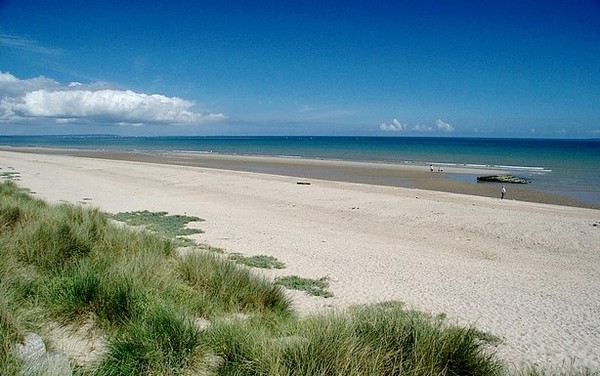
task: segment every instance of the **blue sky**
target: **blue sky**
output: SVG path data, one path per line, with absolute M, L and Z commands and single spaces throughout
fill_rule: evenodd
M 162 1 L 0 0 L 0 134 L 43 134 L 104 133 L 130 135 L 316 135 L 534 137 L 586 138 L 600 136 L 600 0 L 540 1 L 482 0 L 430 1 Z

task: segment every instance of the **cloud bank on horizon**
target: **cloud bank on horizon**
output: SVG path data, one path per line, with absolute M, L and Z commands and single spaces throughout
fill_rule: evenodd
M 447 133 L 452 133 L 455 129 L 452 125 L 446 122 L 441 119 L 437 119 L 434 123 L 434 126 L 423 124 L 418 124 L 411 126 L 407 124 L 403 123 L 396 118 L 395 118 L 389 123 L 380 123 L 379 129 L 386 132 L 404 132 L 411 131 L 416 132 L 427 133 L 437 131 Z
M 195 102 L 175 97 L 168 97 L 163 95 L 139 93 L 129 90 L 114 89 L 103 83 L 83 84 L 74 81 L 65 85 L 47 77 L 41 76 L 29 79 L 20 79 L 7 72 L 0 72 L 0 122 L 18 124 L 54 121 L 57 125 L 71 122 L 124 125 L 161 124 L 169 125 L 180 124 L 193 124 L 222 121 L 228 118 L 222 113 L 202 113 L 194 110 Z

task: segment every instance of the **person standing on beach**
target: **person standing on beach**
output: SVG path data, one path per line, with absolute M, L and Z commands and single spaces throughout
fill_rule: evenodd
M 501 199 L 504 199 L 506 193 L 506 189 L 504 185 L 503 184 L 501 191 Z

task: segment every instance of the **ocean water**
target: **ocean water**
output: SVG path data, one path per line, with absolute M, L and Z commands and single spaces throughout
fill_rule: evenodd
M 530 180 L 533 188 L 543 191 L 561 194 L 596 205 L 600 205 L 600 140 L 514 139 L 406 137 L 129 137 L 107 136 L 0 136 L 0 146 L 18 146 L 127 151 L 165 152 L 173 151 L 204 152 L 239 155 L 251 155 L 375 162 L 399 164 L 415 164 L 443 166 L 463 166 L 477 168 L 497 168 Z M 458 180 L 468 178 L 457 175 Z

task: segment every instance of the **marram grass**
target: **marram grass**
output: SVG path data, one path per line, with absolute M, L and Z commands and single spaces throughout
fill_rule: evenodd
M 450 325 L 442 318 L 404 310 L 402 305 L 391 303 L 351 308 L 347 312 L 299 318 L 292 310 L 282 287 L 254 274 L 204 246 L 178 257 L 172 236 L 114 226 L 101 211 L 64 204 L 49 205 L 28 195 L 12 181 L 0 182 L 0 375 L 19 375 L 22 365 L 13 352 L 15 344 L 23 340 L 25 333 L 33 331 L 43 336 L 50 349 L 54 340 L 45 330 L 51 322 L 77 326 L 81 322 L 92 322 L 94 333 L 102 333 L 106 350 L 95 362 L 75 366 L 75 375 L 406 375 L 410 376 L 457 375 L 509 375 L 508 368 L 499 361 L 494 352 L 494 338 L 473 328 Z M 531 368 L 511 373 L 525 376 L 550 375 L 599 375 L 591 371 L 556 372 Z M 172 229 L 168 233 L 181 233 Z
M 247 269 L 240 268 L 230 261 L 224 259 L 212 253 L 192 253 L 180 259 L 178 266 L 183 280 L 195 291 L 197 296 L 204 301 L 202 315 L 211 316 L 224 312 L 250 312 L 254 313 L 271 312 L 276 312 L 283 315 L 290 315 L 290 303 L 280 286 L 276 286 L 264 278 L 255 275 Z
M 19 367 L 10 350 L 26 331 L 35 331 L 44 336 L 44 321 L 77 324 L 91 315 L 99 330 L 105 334 L 107 352 L 99 363 L 77 371 L 82 373 L 131 375 L 150 374 L 180 374 L 201 363 L 203 351 L 198 347 L 200 331 L 193 323 L 206 312 L 211 315 L 276 310 L 280 314 L 289 311 L 289 303 L 281 289 L 225 260 L 214 260 L 209 264 L 214 277 L 212 283 L 200 285 L 190 269 L 186 278 L 182 271 L 192 258 L 181 259 L 176 256 L 174 241 L 159 234 L 135 231 L 112 225 L 105 214 L 97 210 L 65 204 L 52 206 L 26 195 L 13 182 L 2 182 L 0 186 L 0 303 L 0 375 L 14 374 Z M 31 311 L 41 313 L 31 321 Z M 201 302 L 206 295 L 213 300 Z

